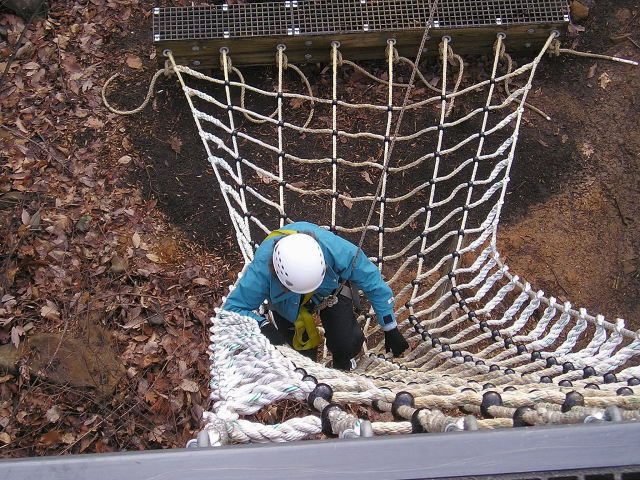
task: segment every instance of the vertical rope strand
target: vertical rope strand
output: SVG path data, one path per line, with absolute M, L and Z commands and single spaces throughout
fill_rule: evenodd
M 386 51 L 387 53 L 388 83 L 387 96 L 387 107 L 388 105 L 387 120 L 385 130 L 385 138 L 383 142 L 383 163 L 384 167 L 381 172 L 379 194 L 372 202 L 379 202 L 378 239 L 378 249 L 377 264 L 379 269 L 382 270 L 384 250 L 384 230 L 385 198 L 388 175 L 388 167 L 390 156 L 391 129 L 393 118 L 393 108 L 394 104 L 393 95 L 393 91 L 394 69 L 393 69 L 395 49 L 395 39 L 388 39 Z M 370 226 L 367 222 L 365 229 Z
M 479 167 L 479 159 L 482 154 L 485 140 L 485 136 L 487 124 L 495 86 L 495 81 L 499 59 L 499 55 L 494 55 L 494 60 L 492 68 L 488 93 L 479 134 L 478 146 L 476 152 L 475 159 L 465 202 L 459 230 L 463 234 L 458 234 L 455 248 L 455 252 L 461 252 L 464 237 L 464 233 L 469 213 L 469 208 L 473 193 L 473 183 L 476 179 L 477 171 Z M 457 281 L 454 274 L 458 267 L 461 257 L 458 255 L 453 255 L 451 271 L 452 272 L 451 281 L 452 288 L 457 288 Z M 497 35 L 495 48 L 499 51 L 506 34 L 501 33 Z
M 337 146 L 338 138 L 337 115 L 337 105 L 338 101 L 337 84 L 339 48 L 340 42 L 334 40 L 331 44 L 332 52 L 331 51 L 332 60 L 332 158 L 332 200 L 331 227 L 335 228 L 337 224 L 336 218 L 337 204 L 339 193 L 337 190 Z
M 224 47 L 220 50 L 223 75 L 225 82 L 224 88 L 227 101 L 229 124 L 231 130 L 235 131 L 236 127 L 235 126 L 231 93 L 229 73 L 230 61 L 228 57 L 228 48 Z M 240 185 L 244 184 L 242 173 L 242 164 L 239 160 L 240 156 L 238 148 L 237 137 L 232 134 L 232 141 L 234 156 L 236 160 L 236 174 Z M 242 204 L 246 206 L 246 199 L 244 189 L 240 189 L 240 196 Z M 244 217 L 245 226 L 248 230 L 249 225 L 249 221 L 248 217 Z
M 283 126 L 284 122 L 283 117 L 283 81 L 285 57 L 284 53 L 285 49 L 285 45 L 278 45 L 277 50 L 278 86 L 277 87 L 277 116 L 278 122 L 277 126 L 278 148 L 278 166 L 279 188 L 279 196 L 280 210 L 279 227 L 283 227 L 285 217 L 284 188 L 283 181 L 285 180 L 284 163 L 284 149 Z

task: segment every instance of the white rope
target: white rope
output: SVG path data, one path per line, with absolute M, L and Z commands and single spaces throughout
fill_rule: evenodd
M 440 44 L 441 85 L 436 90 L 414 62 L 400 57 L 392 40 L 387 43 L 384 79 L 343 58 L 338 41 L 331 44 L 331 66 L 324 97 L 314 92 L 302 71 L 288 64 L 284 45 L 276 49 L 277 84 L 274 90 L 248 85 L 224 48 L 221 52 L 222 78 L 208 76 L 177 64 L 168 51 L 170 69 L 178 77 L 223 195 L 246 266 L 251 262 L 255 248 L 268 232 L 296 220 L 310 220 L 350 238 L 370 232 L 377 234 L 366 248 L 396 294 L 395 310 L 399 327 L 413 348 L 400 360 L 386 355 L 379 327 L 369 311 L 359 318 L 368 341 L 355 371 L 346 373 L 324 367 L 330 359 L 326 346 L 319 364 L 286 347 L 271 347 L 252 318 L 218 310 L 212 320 L 210 356 L 212 410 L 204 416 L 212 443 L 277 442 L 314 438 L 324 429 L 312 408 L 276 425 L 264 425 L 241 417 L 258 414 L 266 406 L 287 400 L 303 405 L 316 384 L 297 367 L 333 388 L 333 403 L 389 408 L 400 390 L 413 394 L 416 407 L 430 409 L 420 413 L 420 422 L 428 432 L 463 425 L 458 419 L 440 413 L 439 408 L 480 414 L 486 387 L 500 393 L 503 406 L 491 407 L 498 418 L 479 420 L 479 428 L 509 428 L 514 409 L 524 405 L 534 409 L 528 418 L 536 424 L 578 422 L 614 404 L 630 419 L 638 412 L 640 387 L 626 383 L 640 374 L 639 368 L 624 365 L 640 353 L 640 339 L 619 320 L 613 323 L 543 294 L 510 273 L 496 249 L 499 216 L 505 199 L 523 113 L 538 65 L 555 44 L 554 33 L 533 60 L 513 70 L 502 33 L 496 40 L 490 77 L 465 85 L 463 60 L 454 52 L 455 42 L 445 36 Z M 344 69 L 357 69 L 370 84 L 371 99 L 363 103 L 349 102 Z M 331 412 L 332 432 L 363 431 L 361 421 L 348 412 Z M 403 434 L 413 430 L 410 421 L 371 423 L 373 434 Z M 568 392 L 578 389 L 585 399 L 583 410 L 560 411 Z M 268 115 L 250 109 L 248 97 L 264 98 L 276 109 Z M 409 100 L 414 77 L 426 88 Z M 398 79 L 409 67 L 413 76 L 408 85 Z M 376 222 L 362 221 L 366 211 L 375 211 Z M 290 68 L 301 81 L 284 81 Z M 361 144 L 372 150 L 365 156 L 356 148 Z M 400 129 L 399 121 L 406 112 L 409 118 Z M 467 98 L 481 99 L 476 105 L 468 105 Z M 363 119 L 369 128 L 358 128 L 358 121 Z M 469 106 L 463 113 L 453 104 Z M 288 91 L 299 83 L 303 91 Z M 306 210 L 312 218 L 299 217 Z M 435 116 L 431 125 L 423 120 Z

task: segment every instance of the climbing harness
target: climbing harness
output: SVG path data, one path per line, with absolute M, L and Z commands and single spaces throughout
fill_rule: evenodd
M 312 314 L 302 305 L 300 309 L 299 315 L 295 323 L 295 332 L 293 340 L 293 348 L 298 351 L 311 349 L 317 347 L 320 343 L 320 337 Z M 304 334 L 308 335 L 305 341 L 304 339 Z M 310 298 L 311 294 L 307 296 Z M 309 300 L 306 297 L 305 300 Z

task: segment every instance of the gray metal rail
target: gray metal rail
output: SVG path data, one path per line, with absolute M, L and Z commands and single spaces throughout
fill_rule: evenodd
M 23 480 L 83 480 L 144 479 L 189 480 L 230 478 L 235 480 L 300 479 L 308 480 L 338 478 L 351 480 L 480 477 L 523 478 L 522 474 L 541 472 L 564 472 L 576 478 L 612 478 L 627 480 L 640 478 L 640 422 L 604 422 L 565 426 L 516 428 L 512 429 L 438 434 L 421 434 L 387 437 L 322 441 L 306 441 L 284 444 L 250 445 L 136 452 L 0 460 L 0 479 Z M 536 478 L 548 478 L 550 475 L 541 474 Z

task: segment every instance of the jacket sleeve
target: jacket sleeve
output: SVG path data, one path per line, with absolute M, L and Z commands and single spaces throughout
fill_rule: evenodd
M 260 306 L 269 296 L 270 280 L 270 276 L 268 264 L 268 259 L 259 248 L 256 252 L 254 259 L 248 266 L 245 272 L 227 298 L 222 308 L 224 310 L 238 313 L 256 319 L 261 326 L 267 320 L 255 312 Z
M 327 232 L 331 237 L 326 238 L 330 241 L 329 252 L 331 256 L 332 268 L 341 277 L 354 283 L 364 294 L 371 304 L 376 315 L 379 325 L 386 331 L 393 329 L 397 326 L 393 310 L 394 302 L 392 290 L 384 281 L 378 268 L 369 260 L 364 252 L 360 251 L 355 267 L 351 269 L 357 251 L 357 247 L 350 242 L 331 233 Z

